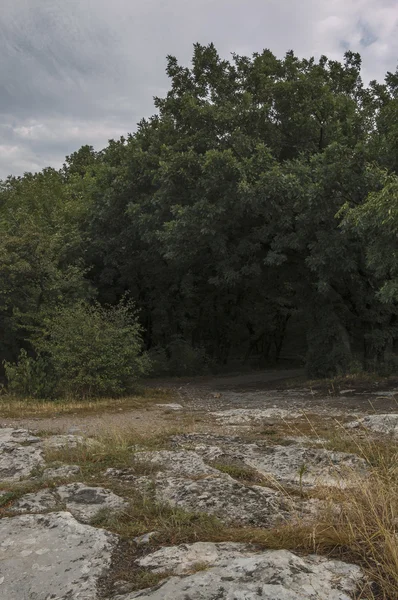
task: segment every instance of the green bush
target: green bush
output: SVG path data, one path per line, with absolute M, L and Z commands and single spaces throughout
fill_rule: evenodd
M 56 387 L 56 383 L 51 372 L 49 361 L 41 356 L 34 358 L 28 355 L 26 349 L 21 349 L 17 363 L 4 362 L 5 372 L 8 382 L 8 391 L 18 396 L 45 398 L 53 395 Z
M 148 356 L 142 352 L 142 344 L 141 329 L 131 303 L 123 303 L 116 307 L 103 308 L 98 304 L 91 305 L 85 302 L 80 302 L 72 306 L 59 308 L 50 316 L 45 318 L 40 332 L 34 336 L 33 343 L 37 359 L 31 359 L 25 354 L 21 355 L 18 363 L 5 365 L 10 390 L 21 395 L 71 397 L 120 396 L 133 390 L 138 379 L 149 371 L 150 363 Z M 46 378 L 50 382 L 46 388 L 42 383 Z

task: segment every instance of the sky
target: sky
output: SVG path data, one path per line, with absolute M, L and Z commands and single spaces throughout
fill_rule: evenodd
M 292 48 L 299 57 L 326 55 L 330 58 L 340 60 L 347 49 L 360 52 L 363 59 L 363 78 L 366 83 L 373 79 L 382 81 L 387 71 L 395 71 L 398 61 L 398 0 L 1 0 L 0 25 L 0 178 L 39 170 L 46 166 L 60 167 L 66 155 L 88 143 L 98 150 L 106 146 L 108 140 L 134 131 L 139 120 L 154 114 L 153 96 L 165 96 L 169 87 L 165 73 L 166 55 L 175 55 L 182 64 L 189 65 L 193 43 L 214 43 L 222 56 L 227 57 L 233 52 L 244 55 L 268 48 L 280 58 Z

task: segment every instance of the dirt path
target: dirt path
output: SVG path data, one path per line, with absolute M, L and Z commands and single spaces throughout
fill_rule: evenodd
M 159 404 L 152 403 L 143 408 L 121 408 L 110 410 L 102 410 L 95 414 L 84 414 L 77 412 L 72 414 L 30 418 L 0 418 L 0 426 L 25 428 L 36 431 L 63 432 L 93 434 L 102 429 L 132 429 L 142 434 L 151 434 L 181 428 L 189 429 L 193 427 L 201 429 L 202 415 L 209 412 L 227 410 L 232 408 L 247 409 L 279 408 L 322 415 L 397 412 L 398 408 L 398 381 L 390 380 L 381 384 L 377 382 L 345 382 L 337 388 L 327 383 L 310 386 L 306 383 L 303 370 L 273 370 L 226 376 L 152 380 L 148 382 L 148 386 L 154 388 L 166 388 L 171 392 L 167 400 L 159 400 Z M 178 403 L 182 405 L 182 410 L 173 410 L 168 407 L 168 403 Z

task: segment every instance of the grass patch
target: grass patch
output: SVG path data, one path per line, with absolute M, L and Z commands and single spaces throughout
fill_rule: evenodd
M 107 428 L 95 436 L 75 445 L 66 445 L 60 448 L 53 449 L 49 448 L 45 450 L 45 459 L 49 466 L 60 463 L 77 465 L 81 467 L 82 477 L 97 477 L 108 468 L 124 469 L 129 468 L 135 475 L 149 475 L 160 469 L 149 463 L 139 460 L 134 460 L 134 454 L 139 451 L 164 449 L 168 447 L 170 437 L 179 432 L 173 431 L 168 431 L 163 434 L 157 434 L 150 436 L 140 436 L 135 430 L 111 428 Z
M 102 398 L 86 400 L 66 399 L 52 400 L 40 400 L 33 398 L 20 398 L 8 394 L 0 395 L 0 417 L 5 418 L 31 418 L 42 417 L 40 418 L 68 415 L 90 415 L 111 412 L 125 411 L 145 408 L 155 403 L 170 399 L 173 395 L 172 390 L 162 389 L 148 388 L 140 390 L 136 395 L 122 398 Z
M 212 462 L 211 466 L 215 468 L 221 472 L 229 475 L 233 478 L 246 484 L 254 484 L 261 485 L 264 478 L 254 469 L 245 465 L 238 464 L 234 463 L 230 463 Z
M 293 515 L 292 521 L 271 529 L 224 525 L 216 517 L 191 513 L 159 504 L 150 498 L 134 499 L 128 510 L 118 515 L 101 515 L 97 524 L 130 538 L 155 530 L 157 534 L 150 542 L 151 549 L 164 545 L 174 545 L 199 541 L 209 541 L 218 542 L 229 541 L 253 544 L 260 549 L 286 549 L 305 554 L 317 553 L 360 565 L 372 583 L 368 585 L 359 593 L 358 598 L 370 600 L 398 600 L 398 443 L 391 440 L 383 443 L 369 436 L 364 439 L 342 429 L 340 438 L 338 430 L 328 442 L 335 449 L 354 452 L 364 458 L 369 465 L 368 477 L 361 477 L 353 471 L 346 474 L 354 486 L 347 489 L 323 489 L 324 498 L 334 501 L 337 511 L 327 503 L 311 522 L 297 519 Z M 215 463 L 216 468 L 240 480 L 253 483 L 253 472 L 242 465 Z M 304 497 L 319 496 L 318 490 L 307 491 Z
M 5 516 L 10 505 L 14 502 L 18 500 L 23 496 L 27 494 L 37 492 L 44 489 L 54 489 L 57 485 L 61 485 L 60 481 L 38 479 L 32 480 L 31 478 L 16 482 L 0 482 L 0 517 Z
M 98 585 L 98 591 L 101 598 L 108 598 L 120 594 L 128 594 L 138 590 L 154 587 L 171 574 L 167 572 L 155 573 L 149 570 L 139 567 L 135 562 L 140 555 L 136 545 L 133 541 L 125 539 L 121 539 L 118 545 L 113 552 L 110 568 L 99 580 Z

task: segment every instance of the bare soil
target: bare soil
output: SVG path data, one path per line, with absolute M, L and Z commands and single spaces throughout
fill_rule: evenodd
M 154 434 L 177 430 L 205 430 L 208 421 L 204 415 L 210 411 L 219 411 L 235 408 L 260 409 L 275 407 L 321 415 L 347 415 L 398 412 L 398 378 L 381 379 L 365 378 L 346 378 L 336 381 L 312 382 L 306 379 L 303 371 L 298 369 L 282 370 L 275 369 L 234 375 L 149 380 L 145 383 L 150 388 L 156 389 L 163 388 L 169 392 L 156 402 L 164 407 L 150 402 L 147 407 L 99 409 L 97 413 L 89 414 L 80 411 L 70 414 L 56 414 L 52 416 L 22 417 L 18 418 L 0 417 L 0 426 L 26 428 L 36 432 L 40 431 L 94 434 L 105 428 L 135 430 L 141 434 Z M 166 404 L 175 402 L 183 404 L 183 411 L 170 410 Z

